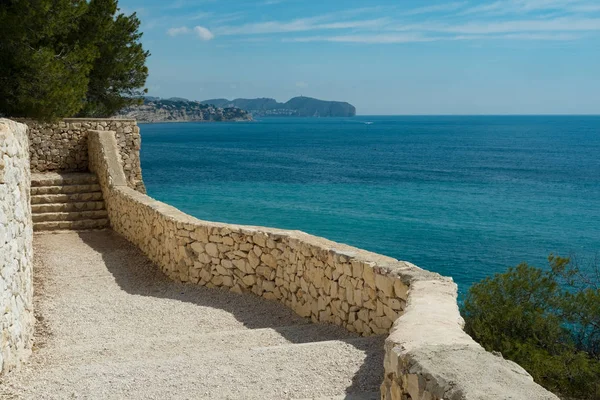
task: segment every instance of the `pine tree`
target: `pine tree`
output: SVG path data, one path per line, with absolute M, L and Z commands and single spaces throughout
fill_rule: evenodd
M 148 70 L 145 63 L 149 53 L 143 49 L 140 40 L 142 35 L 139 31 L 140 22 L 135 13 L 129 16 L 122 14 L 114 15 L 118 12 L 116 0 L 91 0 L 82 32 L 100 31 L 101 35 L 95 39 L 99 52 L 99 57 L 95 59 L 91 73 L 85 105 L 80 114 L 81 116 L 106 117 L 113 115 L 125 107 L 138 102 L 141 96 L 148 91 L 143 89 L 148 75 Z
M 149 54 L 141 48 L 139 28 L 140 23 L 136 15 L 126 16 L 118 13 L 117 2 L 113 0 L 59 0 L 0 0 L 0 114 L 13 117 L 26 117 L 47 120 L 77 115 L 86 116 L 109 116 L 125 105 L 135 101 L 132 97 L 141 94 L 148 72 L 144 64 Z

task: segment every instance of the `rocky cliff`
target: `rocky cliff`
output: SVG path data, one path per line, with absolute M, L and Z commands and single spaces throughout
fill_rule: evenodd
M 320 100 L 308 97 L 301 96 L 290 99 L 287 103 L 280 103 L 273 99 L 269 98 L 247 99 L 237 99 L 233 100 L 221 99 L 213 99 L 200 102 L 206 105 L 213 105 L 219 107 L 236 107 L 245 110 L 258 117 L 271 116 L 317 117 L 352 117 L 356 115 L 356 108 L 347 102 L 327 101 Z

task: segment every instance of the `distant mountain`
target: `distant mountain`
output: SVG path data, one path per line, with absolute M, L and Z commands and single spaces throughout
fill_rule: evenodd
M 302 96 L 293 98 L 285 103 L 280 103 L 271 98 L 243 99 L 228 100 L 226 99 L 214 99 L 202 101 L 199 103 L 213 105 L 217 107 L 236 107 L 248 111 L 253 115 L 262 117 L 267 116 L 284 116 L 307 117 L 352 117 L 356 115 L 356 108 L 347 102 L 325 101 Z
M 231 107 L 221 107 L 188 100 L 179 98 L 162 99 L 154 97 L 145 97 L 143 105 L 128 107 L 120 112 L 118 116 L 129 118 L 134 118 L 141 122 L 182 122 L 205 121 L 210 122 L 233 121 L 243 121 L 252 120 L 252 116 L 247 112 L 239 108 Z

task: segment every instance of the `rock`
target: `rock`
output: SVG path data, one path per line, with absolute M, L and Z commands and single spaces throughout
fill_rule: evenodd
M 205 245 L 205 250 L 208 255 L 215 258 L 219 256 L 219 253 L 217 245 L 213 243 L 209 243 Z
M 247 264 L 245 260 L 243 259 L 237 259 L 232 261 L 233 264 L 236 268 L 245 273 L 251 273 L 252 271 L 251 269 L 247 267 Z
M 277 268 L 277 261 L 274 256 L 273 256 L 270 254 L 263 254 L 260 259 L 264 263 L 268 266 L 273 269 Z
M 256 283 L 256 275 L 246 275 L 242 280 L 246 286 L 250 287 L 255 285 Z
M 401 299 L 406 300 L 408 297 L 408 287 L 399 279 L 395 279 L 394 282 L 394 292 L 396 296 L 397 297 Z
M 366 265 L 363 270 L 363 277 L 364 283 L 373 289 L 376 289 L 375 273 L 372 266 Z
M 375 276 L 375 282 L 377 289 L 381 290 L 387 297 L 393 297 L 394 294 L 393 289 L 393 279 L 379 274 Z

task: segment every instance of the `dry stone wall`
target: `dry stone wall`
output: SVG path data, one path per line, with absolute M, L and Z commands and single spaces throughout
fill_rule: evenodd
M 527 373 L 515 364 L 488 353 L 463 332 L 461 319 L 456 300 L 457 294 L 456 286 L 450 279 L 423 270 L 411 264 L 299 232 L 201 221 L 129 188 L 122 170 L 115 137 L 109 132 L 92 132 L 89 139 L 90 169 L 98 174 L 112 227 L 137 246 L 173 280 L 223 289 L 238 293 L 251 292 L 266 299 L 282 302 L 300 315 L 318 322 L 334 323 L 362 335 L 389 334 L 386 344 L 385 374 L 381 388 L 382 400 L 450 399 L 557 399 L 537 385 Z
M 0 373 L 5 373 L 18 367 L 30 355 L 34 321 L 32 306 L 33 297 L 32 276 L 32 224 L 29 200 L 30 178 L 27 130 L 25 125 L 4 119 L 0 119 Z
M 92 130 L 103 131 L 107 130 L 115 132 L 122 163 L 129 187 L 145 193 L 145 189 L 142 178 L 139 152 L 141 145 L 141 139 L 139 127 L 134 119 L 73 119 L 67 119 L 54 123 L 43 123 L 27 120 L 21 121 L 29 126 L 30 154 L 31 168 L 32 172 L 64 171 L 69 172 L 88 171 L 88 131 Z

